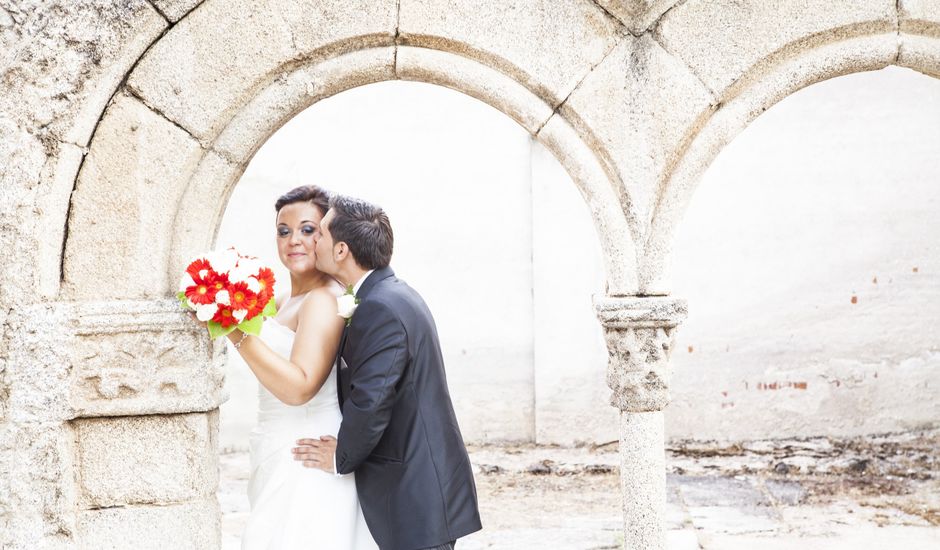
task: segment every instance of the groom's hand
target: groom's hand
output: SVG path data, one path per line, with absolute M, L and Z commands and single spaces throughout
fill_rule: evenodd
M 337 442 L 336 438 L 332 436 L 322 436 L 318 439 L 301 439 L 296 442 L 298 446 L 292 449 L 294 459 L 301 462 L 304 467 L 320 469 L 331 474 L 335 473 L 334 462 L 335 453 Z

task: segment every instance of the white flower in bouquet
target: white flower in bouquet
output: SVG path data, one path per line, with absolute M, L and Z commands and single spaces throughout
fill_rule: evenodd
M 194 304 L 197 319 L 203 322 L 208 322 L 215 316 L 218 311 L 218 305 L 214 303 L 208 304 Z
M 230 273 L 235 267 L 239 258 L 238 254 L 233 247 L 225 250 L 209 252 L 205 256 L 211 265 L 213 270 L 218 273 Z
M 248 286 L 249 290 L 255 293 L 259 293 L 262 288 L 261 284 L 258 279 L 253 276 L 246 278 L 245 282 Z

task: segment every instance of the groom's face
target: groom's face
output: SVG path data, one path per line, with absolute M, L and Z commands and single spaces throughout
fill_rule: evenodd
M 335 212 L 331 208 L 324 217 L 319 221 L 319 229 L 314 236 L 316 256 L 316 268 L 321 271 L 331 275 L 336 275 L 338 268 L 334 258 L 334 244 L 333 239 L 329 231 L 329 224 L 335 216 Z

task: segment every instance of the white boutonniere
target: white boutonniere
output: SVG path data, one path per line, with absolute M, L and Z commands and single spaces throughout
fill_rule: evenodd
M 346 327 L 351 324 L 352 317 L 360 301 L 353 292 L 353 285 L 348 285 L 345 293 L 337 297 L 338 315 L 346 320 Z

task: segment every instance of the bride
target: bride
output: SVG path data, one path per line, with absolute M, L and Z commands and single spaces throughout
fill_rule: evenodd
M 337 476 L 303 466 L 292 458 L 291 448 L 297 440 L 312 433 L 336 435 L 341 421 L 333 364 L 343 328 L 343 319 L 337 315 L 337 296 L 344 292 L 340 284 L 315 268 L 314 232 L 328 209 L 329 194 L 316 186 L 303 186 L 294 189 L 279 198 L 275 204 L 277 245 L 280 260 L 290 272 L 291 294 L 277 298 L 278 314 L 266 321 L 260 337 L 249 336 L 237 330 L 227 336 L 260 382 L 258 423 L 250 435 L 251 470 L 248 487 L 251 509 L 242 539 L 242 550 L 270 549 L 373 550 L 377 548 L 363 517 L 357 495 L 354 475 Z

